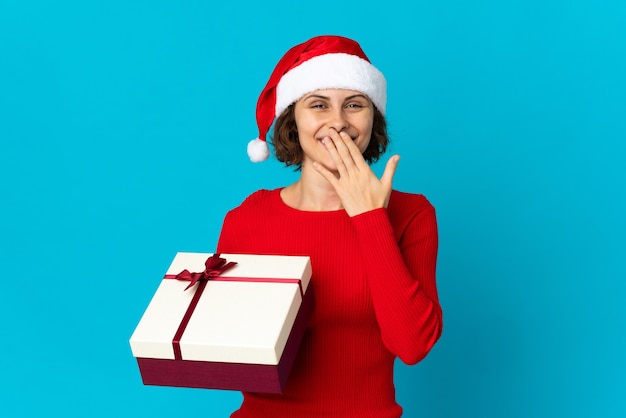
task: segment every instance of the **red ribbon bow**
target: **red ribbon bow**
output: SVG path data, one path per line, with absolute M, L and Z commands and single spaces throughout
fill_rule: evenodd
M 186 269 L 174 277 L 178 280 L 190 281 L 190 284 L 184 289 L 186 290 L 193 286 L 200 281 L 208 281 L 236 265 L 238 262 L 229 262 L 225 259 L 220 257 L 220 254 L 214 254 L 205 261 L 205 270 L 201 272 L 190 272 Z

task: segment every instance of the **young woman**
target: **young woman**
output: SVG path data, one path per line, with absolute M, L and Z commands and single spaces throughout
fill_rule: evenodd
M 298 181 L 283 188 L 257 191 L 225 216 L 217 252 L 295 255 L 310 255 L 315 307 L 284 393 L 280 395 L 245 393 L 241 408 L 231 415 L 236 418 L 261 417 L 324 417 L 393 418 L 402 416 L 402 409 L 395 400 L 393 369 L 396 356 L 408 364 L 415 364 L 425 357 L 442 333 L 442 315 L 436 288 L 437 227 L 434 208 L 424 196 L 392 190 L 392 181 L 399 159 L 396 154 L 389 159 L 381 179 L 369 167 L 385 150 L 388 143 L 385 118 L 386 82 L 355 41 L 338 36 L 319 36 L 292 48 L 278 63 L 256 106 L 260 136 L 247 147 L 252 161 L 264 160 L 269 154 L 265 137 L 275 119 L 272 141 L 278 160 L 301 171 Z

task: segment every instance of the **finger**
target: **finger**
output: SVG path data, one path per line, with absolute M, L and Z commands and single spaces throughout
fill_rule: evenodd
M 339 133 L 333 129 L 329 129 L 329 139 L 332 144 L 331 150 L 331 156 L 341 177 L 346 178 L 350 177 L 350 172 L 353 171 L 354 165 L 351 155 L 345 144 L 343 139 Z M 335 153 L 332 152 L 333 148 Z
M 381 182 L 387 186 L 391 188 L 393 178 L 395 174 L 400 157 L 399 155 L 394 155 L 388 160 L 386 164 L 385 169 L 381 178 Z
M 326 147 L 340 175 L 343 176 L 347 175 L 347 171 L 343 157 L 341 156 L 334 140 L 330 137 L 325 137 L 323 140 Z
M 344 132 L 338 132 L 334 129 L 330 129 L 329 132 L 331 138 L 340 156 L 345 164 L 353 164 L 353 158 L 351 153 L 347 145 L 347 141 L 351 141 L 351 138 Z
M 363 157 L 363 153 L 352 139 L 346 132 L 342 132 L 342 137 L 344 141 L 345 147 L 349 150 L 352 160 L 356 166 L 360 170 L 369 170 L 369 165 Z

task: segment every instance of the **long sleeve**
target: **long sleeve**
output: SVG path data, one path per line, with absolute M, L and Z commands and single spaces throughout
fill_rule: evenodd
M 410 217 L 404 216 L 406 220 L 392 227 L 387 209 L 379 209 L 355 216 L 352 220 L 358 234 L 360 246 L 366 268 L 376 316 L 385 346 L 407 364 L 414 364 L 424 358 L 442 334 L 442 311 L 438 301 L 435 276 L 438 241 L 435 211 L 431 204 L 426 204 Z M 406 201 L 402 210 L 407 211 Z

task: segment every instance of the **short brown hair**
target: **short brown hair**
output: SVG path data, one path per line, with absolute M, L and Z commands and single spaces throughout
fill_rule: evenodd
M 295 118 L 295 112 L 294 108 L 295 104 L 291 104 L 277 119 L 274 124 L 272 139 L 272 143 L 276 157 L 287 166 L 295 166 L 297 171 L 302 168 L 303 154 L 299 141 L 298 133 Z M 389 143 L 387 132 L 386 120 L 380 111 L 374 105 L 374 117 L 371 138 L 367 148 L 363 153 L 364 159 L 370 164 L 375 163 L 385 151 Z

